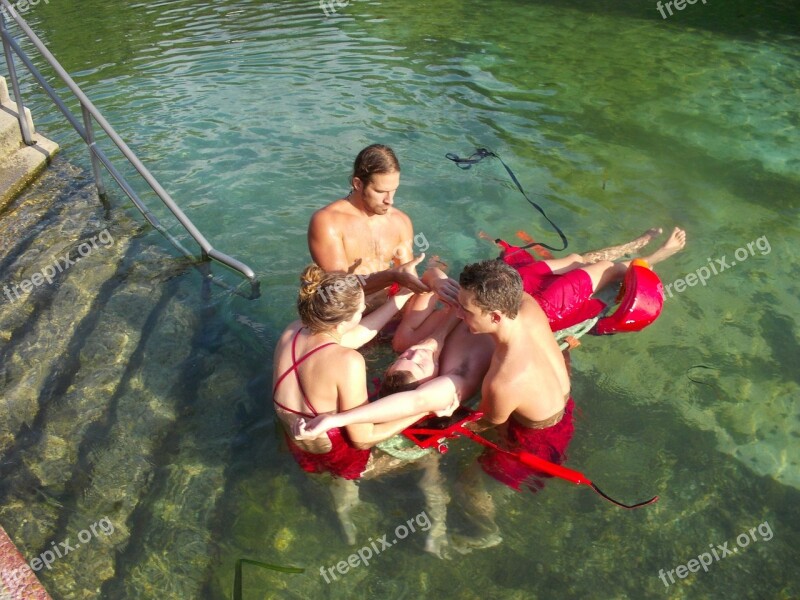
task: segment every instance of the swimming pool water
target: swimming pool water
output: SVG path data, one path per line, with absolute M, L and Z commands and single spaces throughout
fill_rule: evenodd
M 216 313 L 192 342 L 195 368 L 213 370 L 215 377 L 192 391 L 155 387 L 151 398 L 174 428 L 166 443 L 154 445 L 146 510 L 127 511 L 113 561 L 95 575 L 99 598 L 223 598 L 230 592 L 236 558 L 307 568 L 303 575 L 245 568 L 245 597 L 526 598 L 790 598 L 799 596 L 798 550 L 800 479 L 796 439 L 800 438 L 797 257 L 800 148 L 800 10 L 791 1 L 698 3 L 663 20 L 652 2 L 405 2 L 354 0 L 327 16 L 315 2 L 221 0 L 212 4 L 186 0 L 144 3 L 54 0 L 25 14 L 64 65 L 215 246 L 253 266 L 262 280 L 263 298 L 252 302 L 214 292 Z M 658 493 L 659 504 L 632 513 L 615 509 L 586 490 L 553 481 L 539 495 L 497 494 L 502 545 L 441 562 L 422 551 L 423 535 L 416 534 L 329 584 L 319 572 L 355 551 L 344 544 L 325 487 L 302 474 L 275 435 L 269 397 L 272 345 L 292 318 L 298 273 L 309 260 L 304 233 L 312 210 L 346 193 L 349 170 L 357 150 L 373 141 L 390 144 L 401 159 L 402 183 L 395 201 L 453 271 L 494 251 L 477 233 L 512 239 L 519 228 L 554 245 L 558 239 L 519 194 L 497 161 L 462 172 L 443 157 L 447 151 L 465 155 L 482 146 L 493 149 L 513 168 L 526 190 L 568 234 L 571 250 L 584 251 L 633 238 L 651 226 L 684 226 L 690 239 L 686 250 L 657 269 L 666 285 L 753 244 L 745 259 L 668 299 L 660 321 L 640 334 L 588 339 L 573 354 L 573 387 L 579 415 L 567 465 L 587 473 L 610 494 L 633 501 Z M 423 510 L 416 472 L 362 484 L 361 537 L 378 538 Z M 88 467 L 61 500 L 95 521 L 114 508 L 104 498 L 73 499 L 89 490 L 134 505 L 141 499 L 124 491 L 125 474 L 95 490 Z M 39 96 L 30 101 L 38 127 L 59 141 L 66 157 L 85 166 L 85 152 Z M 160 328 L 153 339 L 165 352 L 143 357 L 147 388 L 161 373 L 190 368 L 169 358 L 189 352 Z M 738 552 L 667 586 L 658 576 L 726 542 Z M 460 441 L 443 461 L 449 486 L 478 450 Z M 44 571 L 43 580 L 56 598 L 78 597 L 72 581 Z M 229 415 L 198 409 L 187 399 L 193 395 L 230 401 Z M 766 521 L 774 534 L 737 547 L 737 536 Z M 199 293 L 178 293 L 188 315 L 203 314 Z M 148 440 L 144 429 L 125 439 L 133 447 Z M 150 234 L 141 246 L 167 244 Z M 175 283 L 152 281 L 156 294 Z M 134 381 L 118 403 L 140 388 Z M 454 506 L 452 528 L 463 525 Z

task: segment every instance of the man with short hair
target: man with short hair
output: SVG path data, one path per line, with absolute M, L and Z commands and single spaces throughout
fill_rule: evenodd
M 524 450 L 551 462 L 560 463 L 573 434 L 572 415 L 574 404 L 570 396 L 570 381 L 565 359 L 554 338 L 547 317 L 536 301 L 523 291 L 522 280 L 517 270 L 498 260 L 488 260 L 466 266 L 460 276 L 459 300 L 461 316 L 471 333 L 489 335 L 496 345 L 487 372 L 483 380 L 479 410 L 484 415 L 474 428 L 479 430 L 501 425 L 501 446 L 511 451 Z M 480 530 L 476 537 L 454 536 L 455 547 L 461 551 L 494 546 L 502 541 L 495 519 L 495 505 L 480 476 L 480 469 L 470 468 L 462 478 L 460 489 L 467 514 Z M 523 485 L 534 491 L 541 488 L 540 473 L 524 465 L 513 456 L 489 449 L 478 458 L 480 468 L 493 478 L 517 490 Z
M 355 159 L 350 192 L 347 197 L 339 199 L 318 210 L 312 215 L 308 229 L 308 245 L 313 260 L 326 271 L 341 271 L 363 275 L 362 282 L 364 286 L 368 306 L 373 308 L 385 301 L 387 288 L 393 284 L 407 288 L 414 292 L 428 292 L 428 288 L 411 270 L 401 268 L 413 259 L 412 241 L 414 237 L 412 222 L 406 214 L 394 207 L 394 196 L 400 182 L 400 165 L 392 149 L 385 145 L 373 144 L 363 149 Z

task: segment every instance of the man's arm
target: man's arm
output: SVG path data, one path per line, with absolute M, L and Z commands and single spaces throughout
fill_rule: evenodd
M 409 289 L 415 293 L 425 293 L 430 291 L 427 285 L 420 280 L 416 273 L 415 267 L 425 255 L 423 252 L 418 259 L 411 258 L 398 266 L 395 266 L 385 270 L 360 276 L 364 278 L 363 285 L 365 294 L 369 294 L 376 291 L 383 289 L 394 283 Z
M 309 224 L 308 233 L 308 246 L 313 261 L 326 272 L 339 271 L 347 272 L 350 267 L 348 263 L 341 231 L 336 226 L 334 221 L 324 207 L 313 214 Z
M 306 422 L 300 419 L 294 432 L 296 439 L 315 439 L 331 429 L 338 427 L 347 427 L 350 435 L 352 425 L 361 424 L 366 428 L 355 433 L 367 439 L 373 435 L 384 435 L 386 429 L 396 431 L 381 438 L 390 437 L 431 412 L 450 410 L 451 415 L 458 405 L 458 379 L 450 376 L 442 376 L 429 381 L 412 391 L 402 392 L 390 395 L 371 403 L 365 403 L 351 409 L 331 415 L 321 415 Z M 411 418 L 410 423 L 398 428 L 399 423 L 405 423 L 407 418 Z
M 458 295 L 460 288 L 458 282 L 447 276 L 442 270 L 437 267 L 429 267 L 423 274 L 421 280 L 445 303 L 452 306 L 458 306 Z
M 481 431 L 502 425 L 507 422 L 513 412 L 519 406 L 520 402 L 513 393 L 509 393 L 509 389 L 499 389 L 503 387 L 491 382 L 484 381 L 482 388 L 482 395 L 478 410 L 483 413 L 483 417 L 476 422 L 467 425 L 472 431 Z
M 362 318 L 359 324 L 351 330 L 347 332 L 342 336 L 341 345 L 346 347 L 355 349 L 359 348 L 374 338 L 377 334 L 406 303 L 412 296 L 411 292 L 404 288 L 401 291 L 368 315 Z

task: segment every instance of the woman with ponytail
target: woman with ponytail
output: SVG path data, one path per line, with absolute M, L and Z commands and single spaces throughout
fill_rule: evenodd
M 290 324 L 282 334 L 275 349 L 273 377 L 273 400 L 276 412 L 287 433 L 286 439 L 292 454 L 302 468 L 309 473 L 329 472 L 334 476 L 332 489 L 337 510 L 349 542 L 355 543 L 355 528 L 348 513 L 358 500 L 358 492 L 353 480 L 358 479 L 373 464 L 370 449 L 373 445 L 402 431 L 425 415 L 420 414 L 381 424 L 355 424 L 329 430 L 327 435 L 315 440 L 295 440 L 288 434 L 299 417 L 310 418 L 322 413 L 336 413 L 366 404 L 368 400 L 366 368 L 364 358 L 356 349 L 371 340 L 405 304 L 412 294 L 404 288 L 385 304 L 362 319 L 365 306 L 364 295 L 358 276 L 341 273 L 327 273 L 315 264 L 303 270 L 297 304 L 300 319 Z M 424 258 L 424 254 L 409 263 L 407 268 L 412 269 Z

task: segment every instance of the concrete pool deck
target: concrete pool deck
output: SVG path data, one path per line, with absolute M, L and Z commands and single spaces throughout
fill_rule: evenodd
M 51 157 L 59 151 L 59 146 L 54 142 L 35 132 L 29 109 L 25 109 L 28 123 L 36 144 L 30 147 L 23 143 L 19 127 L 17 105 L 10 99 L 5 78 L 0 77 L 0 209 L 4 206 L 27 186 L 31 181 L 37 177 L 50 161 Z

